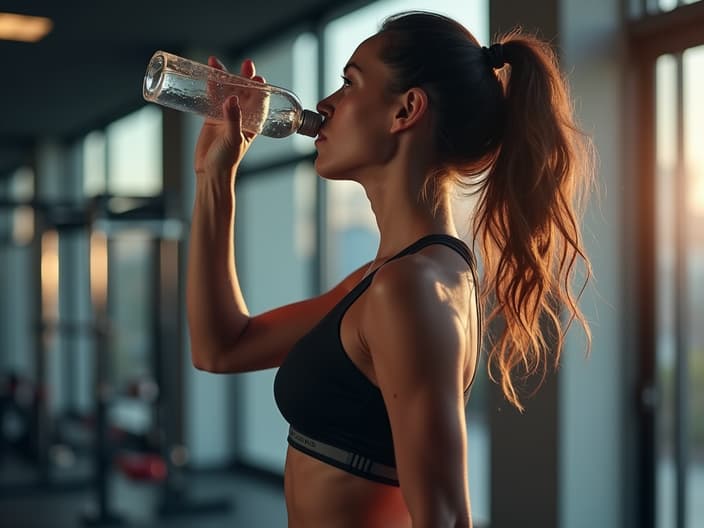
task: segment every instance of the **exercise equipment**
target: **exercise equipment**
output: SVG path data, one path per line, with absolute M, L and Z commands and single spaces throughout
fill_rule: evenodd
M 112 341 L 120 329 L 115 327 L 109 304 L 110 288 L 119 288 L 105 261 L 104 277 L 90 276 L 93 317 L 85 321 L 68 320 L 45 310 L 44 288 L 39 288 L 33 301 L 39 318 L 35 323 L 34 370 L 29 399 L 0 396 L 0 416 L 7 416 L 6 429 L 0 428 L 0 452 L 9 452 L 21 445 L 36 470 L 35 488 L 65 490 L 67 484 L 54 478 L 53 466 L 69 466 L 88 452 L 92 459 L 90 476 L 68 487 L 89 487 L 93 492 L 90 507 L 79 520 L 85 526 L 113 526 L 127 523 L 111 502 L 111 478 L 118 472 L 127 478 L 151 483 L 160 490 L 155 516 L 221 513 L 233 507 L 230 499 L 194 500 L 189 491 L 186 467 L 188 458 L 184 440 L 184 383 L 183 362 L 172 359 L 181 357 L 182 294 L 179 283 L 179 262 L 183 261 L 182 242 L 183 227 L 179 221 L 164 218 L 163 198 L 134 198 L 101 196 L 84 205 L 32 202 L 18 203 L 0 199 L 0 209 L 20 206 L 34 210 L 34 232 L 29 249 L 32 253 L 33 273 L 41 285 L 44 233 L 55 233 L 56 243 L 68 233 L 104 242 L 103 255 L 109 261 L 113 243 L 127 232 L 138 230 L 148 237 L 152 255 L 150 268 L 145 270 L 151 283 L 150 376 L 130 380 L 122 386 L 116 385 L 111 370 Z M 69 403 L 64 413 L 51 415 L 47 400 L 47 352 L 59 336 L 66 343 L 66 336 L 79 336 L 90 343 L 93 372 L 93 407 L 89 415 L 72 406 L 75 365 L 63 363 L 59 374 L 64 380 L 64 400 Z M 148 432 L 133 431 L 114 423 L 111 413 L 119 399 L 134 399 L 151 409 L 151 426 Z M 62 359 L 78 360 L 71 350 L 61 350 Z M 26 390 L 13 383 L 12 394 L 24 394 Z

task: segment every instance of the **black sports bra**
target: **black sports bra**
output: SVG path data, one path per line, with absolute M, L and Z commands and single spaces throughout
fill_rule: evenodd
M 274 383 L 275 399 L 281 413 L 291 426 L 287 440 L 291 446 L 318 459 L 354 474 L 376 481 L 398 486 L 398 482 L 390 423 L 380 389 L 370 381 L 352 361 L 344 350 L 340 336 L 340 326 L 344 315 L 357 298 L 369 287 L 377 270 L 387 262 L 418 251 L 431 244 L 443 244 L 457 251 L 467 262 L 475 280 L 475 298 L 481 336 L 481 315 L 477 291 L 478 283 L 474 257 L 464 242 L 452 236 L 438 234 L 423 237 L 391 258 L 362 280 L 306 335 L 295 344 L 277 372 Z M 475 373 L 465 393 L 466 402 L 477 370 L 475 366 Z M 477 339 L 478 344 L 477 359 L 478 364 L 481 339 Z

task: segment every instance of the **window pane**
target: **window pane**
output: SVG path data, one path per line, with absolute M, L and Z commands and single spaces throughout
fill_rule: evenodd
M 689 462 L 687 474 L 687 527 L 694 528 L 704 519 L 704 327 L 703 323 L 704 305 L 704 162 L 704 104 L 700 96 L 704 91 L 704 46 L 685 51 L 684 56 L 684 91 L 685 169 L 688 201 L 687 210 L 687 280 L 685 307 L 688 333 L 685 337 L 688 361 L 688 384 Z
M 153 319 L 153 270 L 154 258 L 151 238 L 145 233 L 135 229 L 121 232 L 110 241 L 110 264 L 109 268 L 111 321 L 114 326 L 112 337 L 111 358 L 113 382 L 118 388 L 122 388 L 131 381 L 141 376 L 153 374 L 153 356 L 152 337 L 156 322 Z
M 148 399 L 133 398 L 123 396 L 141 380 L 156 380 L 155 363 L 154 334 L 158 323 L 155 319 L 154 277 L 155 251 L 153 239 L 146 231 L 135 228 L 117 232 L 109 241 L 109 312 L 112 331 L 110 345 L 110 380 L 117 391 L 117 395 L 109 411 L 109 424 L 136 435 L 146 435 L 153 426 L 153 410 Z
M 237 183 L 236 255 L 238 271 L 244 296 L 251 314 L 255 314 L 313 296 L 313 266 L 315 234 L 315 194 L 316 176 L 310 163 L 301 163 L 265 173 L 251 174 Z M 272 390 L 274 369 L 265 371 L 248 373 L 238 377 L 239 411 L 240 456 L 249 462 L 276 472 L 283 472 L 286 449 L 287 426 L 276 407 Z
M 701 315 L 704 311 L 704 240 L 701 227 L 704 223 L 704 155 L 702 151 L 704 109 L 699 96 L 704 86 L 704 47 L 687 50 L 683 55 L 683 84 L 679 86 L 676 57 L 664 56 L 657 60 L 657 210 L 658 320 L 657 379 L 660 397 L 657 412 L 657 456 L 658 528 L 665 528 L 677 525 L 677 492 L 683 493 L 685 507 L 684 516 L 685 526 L 693 528 L 704 515 L 704 420 L 704 338 Z M 679 428 L 687 446 L 684 490 L 677 490 L 677 464 L 675 444 Z M 677 102 L 680 89 L 683 94 L 683 144 L 678 144 Z M 681 390 L 686 396 L 682 404 L 683 423 L 677 424 L 676 393 Z M 684 361 L 685 378 L 678 387 L 676 375 L 679 361 Z M 684 247 L 678 252 L 676 244 L 679 233 L 683 233 Z M 684 187 L 682 198 L 675 194 L 679 177 Z M 684 274 L 678 288 L 677 269 Z
M 83 183 L 84 195 L 90 197 L 106 193 L 106 140 L 105 133 L 99 131 L 95 131 L 88 134 L 83 141 Z
M 657 166 L 656 170 L 657 222 L 656 240 L 657 254 L 657 311 L 656 380 L 659 396 L 656 418 L 657 463 L 656 467 L 658 528 L 674 527 L 675 515 L 674 408 L 674 381 L 676 364 L 674 310 L 675 294 L 674 274 L 675 266 L 675 238 L 673 181 L 676 173 L 677 83 L 676 62 L 674 57 L 667 55 L 659 58 L 656 65 L 657 95 L 656 119 L 657 125 Z
M 339 18 L 329 24 L 325 31 L 326 58 L 325 63 L 325 80 L 326 94 L 338 90 L 343 67 L 356 48 L 362 41 L 376 32 L 385 17 L 398 12 L 415 9 L 428 10 L 428 2 L 417 0 L 381 0 L 373 3 L 348 15 Z M 458 0 L 435 0 L 432 6 L 432 11 L 450 16 L 465 25 L 481 43 L 487 43 L 489 38 L 488 5 L 487 0 L 462 1 Z
M 231 69 L 239 68 L 242 58 L 250 58 L 254 60 L 257 72 L 265 78 L 267 82 L 293 91 L 299 98 L 304 108 L 315 110 L 317 102 L 318 78 L 317 39 L 311 34 L 294 32 L 273 42 L 244 53 L 242 57 L 232 62 Z M 276 139 L 262 136 L 256 138 L 243 162 L 243 168 L 259 166 L 300 154 L 312 153 L 314 149 L 313 138 L 295 134 L 289 137 Z
M 107 129 L 106 136 L 108 159 L 108 190 L 109 194 L 132 196 L 148 196 L 160 194 L 162 189 L 162 111 L 154 105 L 150 105 L 111 124 Z
M 666 11 L 670 11 L 677 7 L 679 0 L 658 0 L 658 4 L 659 10 L 664 12 Z
M 35 178 L 33 170 L 29 167 L 23 167 L 17 170 L 9 177 L 9 189 L 8 198 L 18 201 L 30 201 L 34 196 L 34 180 Z
M 327 287 L 334 285 L 347 274 L 365 262 L 374 258 L 379 238 L 375 221 L 366 196 L 359 185 L 345 182 L 327 182 L 328 206 L 328 226 L 329 254 L 327 258 Z M 382 0 L 333 21 L 325 28 L 324 38 L 326 54 L 325 65 L 325 78 L 326 94 L 339 89 L 342 69 L 354 50 L 363 40 L 376 32 L 385 17 L 400 11 L 416 9 L 427 9 L 427 3 L 401 0 Z M 488 39 L 488 3 L 484 0 L 465 2 L 453 0 L 438 0 L 433 5 L 433 11 L 453 17 L 470 29 L 480 42 L 486 43 Z M 467 232 L 461 217 L 457 229 L 462 233 Z M 454 204 L 455 208 L 463 206 L 461 199 Z
M 329 282 L 325 286 L 329 288 L 335 285 L 347 275 L 363 264 L 374 259 L 379 241 L 379 235 L 374 216 L 371 211 L 367 197 L 362 187 L 355 182 L 342 181 L 326 182 L 327 188 L 327 237 L 328 253 L 325 259 L 325 263 L 327 270 L 326 276 Z
M 2 235 L 4 240 L 12 240 L 13 244 L 24 246 L 30 244 L 34 234 L 34 211 L 31 206 L 21 206 L 8 209 L 3 209 L 1 213 L 3 218 L 3 230 Z M 28 167 L 23 167 L 14 172 L 7 181 L 7 195 L 8 199 L 20 202 L 28 202 L 34 197 L 34 171 Z

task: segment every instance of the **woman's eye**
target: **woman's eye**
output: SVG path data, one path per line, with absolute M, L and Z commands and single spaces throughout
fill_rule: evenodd
M 341 76 L 341 78 L 343 82 L 343 86 L 346 87 L 351 86 L 351 82 L 347 77 L 343 76 Z

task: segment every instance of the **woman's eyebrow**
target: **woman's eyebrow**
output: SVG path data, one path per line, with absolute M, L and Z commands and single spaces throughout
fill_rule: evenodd
M 359 66 L 359 65 L 354 62 L 350 61 L 343 69 L 343 73 L 346 73 L 348 69 L 353 68 L 354 68 L 360 72 L 361 73 L 362 73 L 362 69 Z

